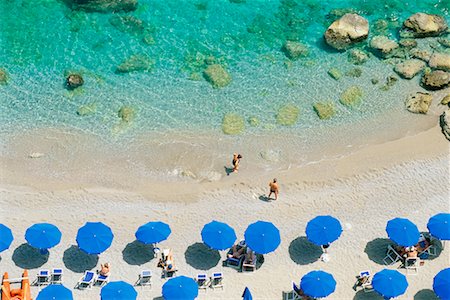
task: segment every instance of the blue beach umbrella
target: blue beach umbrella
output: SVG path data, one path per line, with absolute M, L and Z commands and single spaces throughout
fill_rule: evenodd
M 336 282 L 333 276 L 327 272 L 321 271 L 311 271 L 302 277 L 300 283 L 300 287 L 306 295 L 316 298 L 320 298 L 325 297 L 329 295 L 335 291 L 336 286 Z
M 339 221 L 335 218 L 331 216 L 327 215 L 325 216 L 318 216 L 308 222 L 306 228 L 306 235 L 309 241 L 317 245 L 327 245 L 331 243 L 339 238 L 342 232 L 342 227 Z
M 2 224 L 0 224 L 0 252 L 1 252 L 9 248 L 13 240 L 13 237 L 11 229 L 10 229 L 6 226 Z
M 101 290 L 100 297 L 101 295 L 101 300 L 135 300 L 137 297 L 137 293 L 133 286 L 130 284 L 123 281 L 113 281 L 115 282 L 110 282 L 104 286 Z
M 145 244 L 151 244 L 160 242 L 167 239 L 170 234 L 171 234 L 171 230 L 168 224 L 159 221 L 157 222 L 150 222 L 143 225 L 139 227 L 135 234 L 137 240 Z
M 437 296 L 441 299 L 445 300 L 449 300 L 450 298 L 450 268 L 447 268 L 442 270 L 434 277 L 433 284 L 433 289 Z
M 373 278 L 372 283 L 374 290 L 384 297 L 388 299 L 392 298 L 397 297 L 405 293 L 408 286 L 408 283 L 406 277 L 398 271 L 394 270 L 383 269 L 382 271 L 376 273 Z
M 217 250 L 223 250 L 231 247 L 237 238 L 234 229 L 228 225 L 224 223 L 216 221 L 212 221 L 204 226 L 201 232 L 203 242 L 211 248 Z
M 43 249 L 48 249 L 53 247 L 59 244 L 62 235 L 59 229 L 54 225 L 46 223 L 38 223 L 33 225 L 27 229 L 25 235 L 25 239 L 27 240 L 28 244 L 35 248 L 45 250 Z
M 112 232 L 111 228 L 100 222 L 87 222 L 84 226 L 79 229 L 77 235 L 76 240 L 79 248 L 85 252 L 89 254 L 99 254 L 103 252 L 110 247 L 114 236 Z
M 409 220 L 404 218 L 396 218 L 389 221 L 388 222 L 386 227 L 386 231 L 390 239 L 399 245 L 407 247 L 412 246 L 417 244 L 419 239 L 420 235 L 419 231 L 416 225 Z
M 244 235 L 246 243 L 251 249 L 257 253 L 261 254 L 265 254 L 274 251 L 279 245 L 281 241 L 279 229 L 272 224 L 273 223 L 262 221 L 257 221 L 256 223 L 250 224 L 246 230 Z
M 184 276 L 177 276 L 179 277 L 172 278 L 165 283 L 162 288 L 162 295 L 165 300 L 191 300 L 195 299 L 198 295 L 198 286 L 196 282 L 191 278 Z
M 430 218 L 428 222 L 427 227 L 431 234 L 441 240 L 450 240 L 450 213 L 440 213 Z
M 72 291 L 64 286 L 59 284 L 51 284 L 40 291 L 36 299 L 37 300 L 73 300 L 73 298 Z
M 251 293 L 248 287 L 246 287 L 244 291 L 242 296 L 243 298 L 243 300 L 253 300 L 252 294 Z

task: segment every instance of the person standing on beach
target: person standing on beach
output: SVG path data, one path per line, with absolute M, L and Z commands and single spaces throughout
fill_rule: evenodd
M 269 183 L 270 191 L 268 197 L 269 200 L 271 196 L 273 192 L 275 196 L 275 200 L 277 200 L 279 191 L 278 183 L 276 178 L 275 178 Z
M 235 153 L 234 152 L 232 162 L 233 168 L 232 172 L 238 172 L 240 160 L 243 157 L 239 154 Z

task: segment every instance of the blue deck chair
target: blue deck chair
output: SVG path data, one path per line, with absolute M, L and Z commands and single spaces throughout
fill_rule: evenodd
M 109 281 L 109 275 L 107 276 L 100 274 L 98 274 L 95 280 L 95 281 L 94 285 L 102 287 L 108 283 Z
M 62 280 L 63 270 L 60 268 L 55 268 L 52 270 L 51 277 L 51 284 L 62 284 Z
M 95 280 L 95 273 L 91 271 L 86 271 L 84 275 L 80 279 L 77 284 L 75 288 L 82 289 L 87 288 L 91 288 Z
M 39 286 L 40 285 L 46 285 L 50 284 L 50 280 L 51 276 L 49 271 L 47 270 L 40 270 L 37 275 L 37 280 L 36 278 L 35 284 Z

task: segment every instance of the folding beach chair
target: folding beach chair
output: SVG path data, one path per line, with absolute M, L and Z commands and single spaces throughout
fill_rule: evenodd
M 212 273 L 214 274 L 211 276 L 211 282 L 210 284 L 211 288 L 215 289 L 218 288 L 224 288 L 223 279 L 223 274 L 220 272 L 216 273 Z
M 139 275 L 138 281 L 137 285 L 144 286 L 152 286 L 151 277 L 152 279 L 152 272 L 149 270 L 143 270 Z
M 418 257 L 408 257 L 410 258 L 406 258 L 405 261 L 404 266 L 406 270 L 406 274 L 409 275 L 417 275 L 419 270 L 420 264 L 420 258 Z
M 209 286 L 209 281 L 206 274 L 197 274 L 195 281 L 197 282 L 199 290 L 200 289 L 204 289 L 206 291 Z
M 51 275 L 49 271 L 47 270 L 40 270 L 37 275 L 37 280 L 36 278 L 35 284 L 39 286 L 40 285 L 46 285 L 50 284 Z
M 91 288 L 95 280 L 95 273 L 91 271 L 86 271 L 84 275 L 82 276 L 78 282 L 75 287 L 76 288 L 80 289 Z
M 51 284 L 62 284 L 62 282 L 63 270 L 59 268 L 55 268 L 52 270 L 51 277 Z
M 97 274 L 96 278 L 95 279 L 94 285 L 97 286 L 103 287 L 105 285 L 109 282 L 109 275 L 107 275 Z
M 385 264 L 386 265 L 391 265 L 403 259 L 397 251 L 390 245 L 388 245 L 387 250 L 386 256 L 383 260 L 383 261 Z

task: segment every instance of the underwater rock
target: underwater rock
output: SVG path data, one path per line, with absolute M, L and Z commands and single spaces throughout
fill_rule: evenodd
M 336 113 L 336 111 L 334 103 L 330 101 L 326 102 L 319 102 L 314 104 L 313 107 L 320 119 L 329 119 L 335 115 Z
M 379 83 L 379 79 L 375 78 L 372 78 L 371 81 L 372 84 L 375 85 Z
M 392 51 L 398 48 L 399 47 L 398 43 L 392 40 L 385 36 L 376 36 L 372 38 L 370 42 L 370 46 L 378 56 L 380 56 L 384 58 L 388 56 L 392 53 Z
M 277 123 L 281 125 L 288 126 L 294 125 L 297 121 L 299 117 L 299 113 L 300 111 L 298 107 L 292 104 L 289 104 L 282 106 L 278 111 L 276 118 Z
M 204 70 L 203 75 L 206 80 L 214 87 L 212 88 L 221 88 L 226 86 L 230 84 L 232 80 L 231 76 L 221 65 L 217 64 L 214 64 L 210 65 Z
M 5 69 L 1 68 L 0 69 L 0 85 L 6 85 L 8 80 L 8 75 Z
M 450 38 L 439 38 L 438 41 L 443 47 L 450 48 Z
M 450 94 L 447 94 L 441 101 L 440 103 L 443 105 L 449 105 L 450 107 Z
M 345 74 L 346 76 L 353 77 L 358 78 L 356 77 L 361 77 L 362 73 L 362 70 L 359 68 L 355 68 L 348 70 Z
M 155 62 L 154 60 L 150 59 L 147 55 L 141 54 L 136 54 L 138 55 L 133 55 L 124 61 L 117 67 L 115 72 L 118 73 L 126 73 L 136 71 L 149 71 L 153 69 Z
M 423 38 L 421 37 L 437 36 L 446 31 L 448 27 L 445 18 L 439 15 L 434 15 L 423 13 L 417 13 L 412 15 L 404 22 L 402 32 L 411 34 L 414 37 Z
M 77 110 L 77 115 L 82 116 L 86 116 L 95 113 L 97 107 L 95 103 L 89 103 L 91 104 L 81 105 Z
M 401 39 L 399 42 L 400 46 L 407 48 L 412 48 L 417 47 L 417 41 L 413 39 Z
M 384 35 L 388 33 L 389 26 L 389 22 L 387 20 L 383 19 L 377 19 L 373 24 L 373 29 L 372 34 L 379 35 Z
M 67 89 L 72 90 L 81 86 L 84 84 L 84 80 L 80 74 L 73 73 L 69 75 L 68 75 L 66 79 L 66 85 Z
M 427 93 L 417 92 L 409 95 L 406 100 L 405 103 L 407 110 L 414 113 L 418 113 L 425 114 L 427 113 L 430 106 L 433 98 L 431 94 Z
M 390 89 L 398 80 L 398 78 L 392 75 L 391 75 L 386 78 L 386 82 L 380 89 L 384 91 L 386 91 Z
M 450 71 L 450 54 L 444 53 L 435 52 L 431 55 L 430 59 L 428 63 L 431 68 L 439 69 L 442 70 L 446 71 Z
M 229 0 L 231 4 L 232 3 L 246 3 L 246 0 Z
M 239 134 L 244 131 L 245 127 L 245 123 L 243 117 L 235 113 L 226 113 L 224 117 L 222 123 L 222 129 L 224 133 L 230 135 L 234 135 Z
M 293 41 L 286 41 L 282 48 L 282 50 L 289 59 L 294 60 L 298 59 L 298 58 L 307 56 L 309 52 L 309 51 L 308 47 L 304 44 L 299 42 Z
M 351 87 L 345 90 L 341 95 L 339 100 L 341 104 L 342 104 L 348 107 L 353 107 L 359 104 L 361 101 L 363 97 L 363 91 L 360 87 L 356 86 L 351 86 Z
M 105 12 L 103 13 L 112 12 L 117 12 L 122 11 L 126 12 L 133 11 L 137 8 L 138 2 L 137 0 L 66 0 L 65 2 L 69 4 L 73 10 L 74 9 L 83 10 L 89 12 Z
M 356 14 L 347 13 L 339 19 L 335 21 L 329 26 L 324 35 L 327 44 L 336 49 L 341 50 L 348 48 L 351 45 L 357 42 L 359 42 L 367 38 L 369 30 L 369 25 L 368 20 Z
M 430 60 L 432 54 L 430 51 L 422 49 L 414 48 L 412 48 L 409 52 L 409 53 L 413 58 L 417 58 L 427 62 Z
M 398 64 L 394 67 L 394 71 L 396 72 L 404 78 L 409 79 L 410 79 L 417 75 L 420 71 L 424 69 L 426 63 L 421 60 L 415 59 L 410 59 Z
M 369 55 L 366 52 L 359 49 L 353 49 L 348 52 L 348 61 L 356 65 L 360 65 L 364 63 L 369 59 Z
M 122 32 L 137 35 L 144 33 L 145 25 L 143 21 L 133 16 L 127 15 L 122 16 L 120 15 L 115 14 L 110 18 L 109 19 L 110 24 L 118 30 Z
M 260 120 L 256 117 L 250 117 L 248 120 L 249 125 L 253 127 L 255 127 L 259 126 L 260 122 Z
M 440 124 L 442 131 L 442 132 L 446 138 L 446 139 L 450 141 L 450 109 L 448 109 L 442 113 L 440 117 Z
M 268 149 L 269 150 L 264 150 L 260 152 L 260 156 L 265 160 L 271 162 L 279 162 L 280 158 L 280 154 L 281 154 L 280 150 L 276 150 Z
M 120 108 L 118 112 L 118 117 L 122 119 L 123 122 L 128 123 L 132 122 L 135 116 L 135 111 L 132 107 L 128 106 L 124 106 Z
M 429 90 L 437 90 L 442 89 L 448 86 L 450 82 L 450 73 L 440 70 L 436 70 L 428 73 L 425 73 L 423 77 L 422 78 L 421 82 L 424 87 Z
M 156 43 L 154 38 L 153 35 L 148 33 L 149 34 L 145 34 L 142 39 L 143 43 L 147 45 L 154 45 Z
M 336 80 L 339 80 L 342 76 L 342 74 L 340 70 L 336 68 L 332 68 L 327 72 L 329 76 Z

